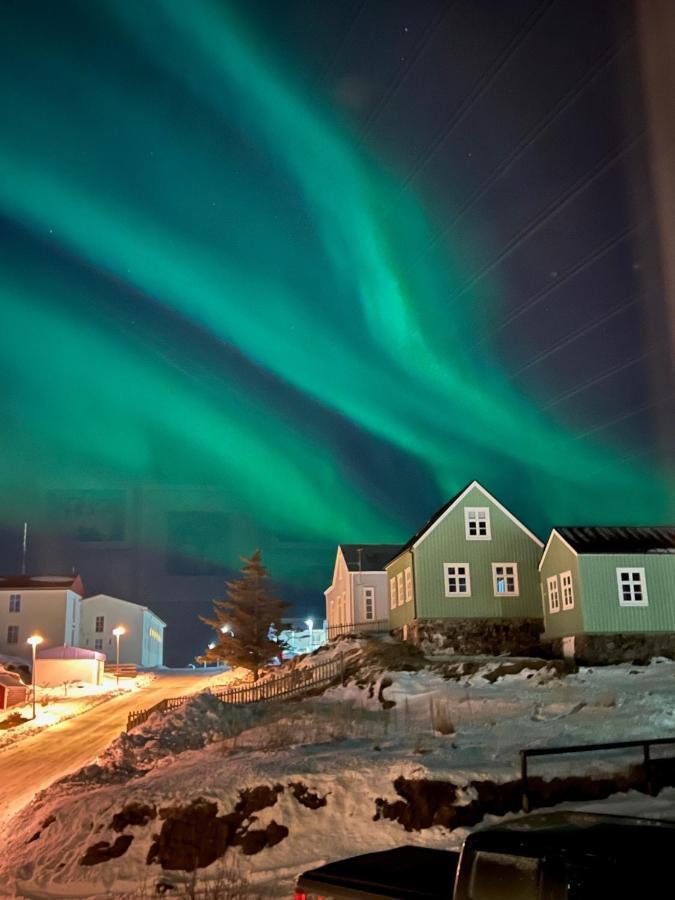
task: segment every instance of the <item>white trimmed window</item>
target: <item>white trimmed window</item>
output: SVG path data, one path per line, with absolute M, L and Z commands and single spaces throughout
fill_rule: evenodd
M 363 587 L 362 591 L 363 593 L 363 604 L 365 620 L 370 621 L 374 619 L 374 599 L 375 591 L 374 587 Z
M 18 644 L 19 636 L 19 629 L 17 625 L 10 625 L 7 629 L 7 644 Z
M 648 601 L 644 568 L 616 568 L 617 578 L 619 602 L 621 606 L 648 606 Z
M 560 601 L 558 577 L 559 576 L 555 575 L 547 578 L 547 588 L 549 609 L 551 613 L 557 613 L 560 609 Z
M 95 623 L 95 632 L 100 633 L 104 632 L 104 616 L 96 616 Z
M 561 573 L 560 578 L 562 601 L 562 609 L 565 610 L 574 608 L 574 596 L 572 579 L 572 575 L 571 571 L 568 571 Z
M 97 651 L 102 651 L 103 647 L 103 639 L 98 637 L 95 641 L 94 649 Z
M 21 611 L 21 594 L 11 594 L 9 598 L 9 613 L 17 613 Z
M 470 572 L 468 563 L 444 563 L 444 571 L 445 593 L 445 597 L 466 596 L 471 596 Z
M 406 567 L 405 572 L 405 599 L 406 603 L 412 601 L 413 596 L 413 592 L 412 571 L 411 567 Z
M 465 517 L 465 534 L 467 540 L 491 540 L 490 519 L 490 512 L 489 508 L 481 508 L 465 507 L 464 511 Z
M 518 568 L 517 563 L 493 563 L 492 567 L 494 596 L 519 596 Z
M 389 579 L 390 604 L 390 608 L 393 609 L 397 606 L 397 587 L 396 578 L 394 577 Z
M 397 575 L 397 584 L 398 604 L 399 606 L 403 604 L 405 599 L 404 586 L 404 573 L 400 571 Z

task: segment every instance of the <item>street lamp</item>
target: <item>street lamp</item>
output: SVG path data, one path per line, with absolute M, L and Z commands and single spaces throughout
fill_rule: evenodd
M 307 626 L 309 633 L 309 640 L 308 649 L 311 653 L 312 648 L 313 638 L 313 620 L 310 618 L 304 622 Z
M 43 638 L 38 635 L 33 635 L 26 641 L 32 646 L 32 718 L 35 719 L 36 715 L 36 646 L 43 642 Z
M 116 639 L 116 686 L 119 687 L 119 666 L 120 644 L 120 639 L 121 635 L 125 634 L 126 630 L 123 626 L 118 626 L 113 629 L 112 633 Z

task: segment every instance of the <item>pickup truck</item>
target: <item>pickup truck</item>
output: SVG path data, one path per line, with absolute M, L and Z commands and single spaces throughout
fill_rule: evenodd
M 333 862 L 302 874 L 297 883 L 294 900 L 337 900 L 341 898 L 360 898 L 400 900 L 651 900 L 655 898 L 675 898 L 675 822 L 570 811 L 528 815 L 469 833 L 459 853 L 410 845 Z

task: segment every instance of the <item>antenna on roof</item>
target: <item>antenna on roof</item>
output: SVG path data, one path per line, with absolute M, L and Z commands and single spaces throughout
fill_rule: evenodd
M 22 575 L 26 574 L 27 543 L 27 522 L 24 522 L 23 532 L 22 551 L 22 567 L 21 571 Z

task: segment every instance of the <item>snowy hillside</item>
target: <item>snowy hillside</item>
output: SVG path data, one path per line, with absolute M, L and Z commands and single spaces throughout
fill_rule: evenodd
M 244 896 L 291 897 L 294 878 L 303 869 L 342 856 L 409 843 L 452 848 L 485 817 L 519 810 L 519 752 L 520 748 L 675 735 L 675 663 L 659 659 L 644 667 L 625 665 L 565 674 L 563 665 L 536 660 L 478 659 L 428 661 L 398 645 L 346 641 L 327 652 L 345 652 L 347 683 L 305 700 L 242 708 L 228 706 L 204 694 L 164 718 L 156 716 L 129 735 L 122 735 L 97 762 L 50 788 L 11 823 L 0 867 L 0 884 L 8 885 L 8 896 L 82 897 L 137 896 L 142 882 L 152 897 L 157 882 L 171 883 L 184 877 L 178 869 L 193 852 L 204 877 L 222 877 L 221 855 L 246 885 Z M 640 778 L 629 766 L 640 761 L 640 753 L 626 750 L 623 756 L 565 757 L 533 765 L 534 785 L 542 803 L 557 803 L 570 784 L 584 798 L 609 794 L 606 783 L 594 788 L 578 776 L 622 773 L 624 788 L 640 787 Z M 619 798 L 623 806 L 675 818 L 675 792 L 666 788 L 656 800 L 632 793 Z M 567 782 L 538 781 L 538 776 L 568 778 Z

